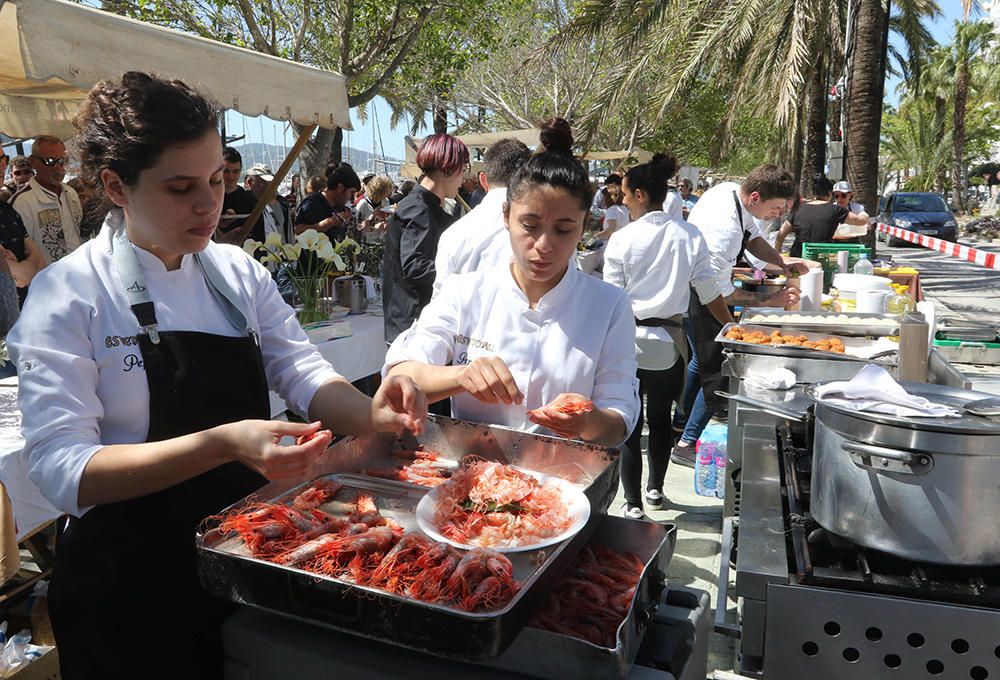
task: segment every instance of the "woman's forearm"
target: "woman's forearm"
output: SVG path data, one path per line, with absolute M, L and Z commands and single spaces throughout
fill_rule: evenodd
M 581 434 L 581 438 L 585 441 L 603 446 L 614 446 L 626 439 L 625 423 L 621 415 L 614 410 L 597 408 L 589 414 L 588 425 Z
M 82 507 L 118 502 L 154 493 L 188 480 L 233 459 L 214 428 L 209 430 L 155 442 L 104 446 L 88 460 L 81 479 L 78 494 L 78 504 Z
M 309 406 L 309 417 L 311 421 L 321 421 L 326 428 L 339 435 L 352 435 L 367 434 L 374 431 L 372 416 L 372 399 L 364 394 L 343 378 L 336 378 L 325 383 L 318 389 Z
M 409 377 L 419 386 L 426 396 L 429 404 L 451 397 L 464 391 L 459 379 L 463 366 L 439 366 L 427 364 L 416 361 L 406 361 L 395 365 L 390 369 L 388 375 L 404 375 Z

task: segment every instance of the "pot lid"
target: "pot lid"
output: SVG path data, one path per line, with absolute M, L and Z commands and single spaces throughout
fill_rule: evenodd
M 1000 416 L 984 416 L 967 413 L 962 407 L 971 402 L 992 398 L 997 395 L 934 384 L 904 382 L 899 384 L 910 394 L 923 397 L 932 402 L 953 407 L 961 413 L 960 417 L 939 418 L 909 417 L 877 413 L 854 411 L 821 399 L 816 396 L 816 389 L 826 383 L 820 383 L 807 387 L 805 394 L 815 403 L 831 410 L 866 421 L 898 426 L 917 430 L 979 435 L 984 436 L 1000 436 Z

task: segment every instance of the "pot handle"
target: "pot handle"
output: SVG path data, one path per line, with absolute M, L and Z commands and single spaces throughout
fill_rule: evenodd
M 763 412 L 776 417 L 790 420 L 802 423 L 807 421 L 808 417 L 808 413 L 785 408 L 766 402 L 740 395 L 736 395 L 719 390 L 714 393 L 720 397 L 726 398 L 732 401 L 753 407 Z
M 846 441 L 841 444 L 842 449 L 849 454 L 857 465 L 879 470 L 912 474 L 926 474 L 933 468 L 934 462 L 932 455 L 854 442 Z M 863 458 L 873 459 L 878 458 L 882 459 L 881 466 L 877 466 L 872 462 L 866 462 Z

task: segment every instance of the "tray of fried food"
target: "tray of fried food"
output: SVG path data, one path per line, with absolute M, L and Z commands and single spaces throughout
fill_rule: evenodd
M 845 346 L 842 339 L 834 336 L 822 336 L 778 329 L 761 328 L 739 325 L 735 325 L 723 334 L 725 339 L 752 344 L 795 347 L 840 353 L 845 353 Z

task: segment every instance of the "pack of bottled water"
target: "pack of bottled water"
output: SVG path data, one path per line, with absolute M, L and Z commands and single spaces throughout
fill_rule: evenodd
M 726 424 L 720 423 L 711 423 L 704 430 L 696 445 L 696 459 L 694 479 L 694 485 L 696 494 L 710 497 L 723 498 L 725 494 L 725 488 L 727 457 L 726 450 L 728 429 Z

